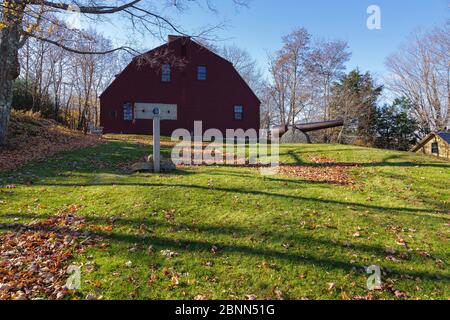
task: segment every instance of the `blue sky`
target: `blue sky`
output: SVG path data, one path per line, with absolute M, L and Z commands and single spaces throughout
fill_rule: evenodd
M 328 39 L 342 39 L 348 42 L 353 55 L 348 67 L 353 68 L 358 66 L 363 71 L 370 70 L 378 76 L 385 74 L 384 60 L 390 53 L 394 52 L 413 30 L 420 27 L 429 28 L 443 23 L 450 18 L 449 0 L 292 0 L 252 0 L 249 8 L 236 9 L 230 0 L 216 0 L 218 13 L 214 14 L 202 7 L 194 6 L 181 14 L 175 14 L 176 21 L 188 32 L 192 32 L 206 25 L 214 25 L 223 21 L 227 21 L 227 28 L 216 32 L 219 37 L 226 40 L 222 43 L 235 44 L 249 51 L 263 69 L 267 70 L 267 53 L 278 49 L 281 45 L 281 37 L 297 27 L 305 27 L 313 36 Z M 382 30 L 369 30 L 366 25 L 368 16 L 367 11 L 368 6 L 374 4 L 381 8 Z M 120 39 L 120 33 L 125 38 L 123 33 L 115 28 L 103 29 L 105 34 Z M 149 48 L 160 42 L 150 37 L 145 41 Z M 172 11 L 168 9 L 167 14 L 173 15 Z

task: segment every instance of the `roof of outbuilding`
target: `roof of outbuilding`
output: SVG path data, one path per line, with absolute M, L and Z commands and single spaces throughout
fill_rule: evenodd
M 438 132 L 437 134 L 445 141 L 449 144 L 450 144 L 450 132 Z

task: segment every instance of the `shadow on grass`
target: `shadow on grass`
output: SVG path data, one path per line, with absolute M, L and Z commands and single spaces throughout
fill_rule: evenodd
M 246 190 L 242 188 L 235 188 L 213 187 L 192 184 L 154 183 L 135 183 L 129 182 L 123 183 L 119 182 L 109 183 L 94 182 L 90 183 L 49 183 L 41 182 L 34 184 L 38 186 L 55 187 L 92 187 L 105 186 L 150 187 L 164 187 L 186 189 L 192 189 L 208 191 L 232 193 L 276 198 L 289 199 L 310 202 L 328 205 L 338 205 L 344 207 L 352 207 L 364 210 L 371 209 L 381 211 L 387 211 L 390 213 L 404 212 L 402 213 L 416 213 L 420 212 L 433 214 L 434 213 L 446 214 L 447 210 L 435 209 L 426 209 L 402 207 L 387 207 L 353 202 L 349 202 L 329 199 L 317 198 L 312 198 L 296 195 L 283 194 L 257 190 Z M 305 185 L 310 181 L 304 181 Z
M 300 152 L 289 151 L 285 153 L 280 153 L 280 156 L 289 156 L 294 162 L 291 164 L 298 164 L 302 166 L 311 167 L 324 166 L 354 166 L 370 168 L 373 167 L 403 167 L 407 168 L 416 167 L 424 167 L 443 168 L 450 169 L 450 164 L 442 160 L 436 159 L 426 159 L 431 161 L 426 163 L 417 161 L 404 161 L 405 155 L 392 155 L 384 158 L 380 161 L 366 162 L 336 162 L 318 163 L 306 162 L 300 157 L 298 155 Z M 303 153 L 321 154 L 332 153 L 337 150 L 330 150 L 326 152 L 322 150 L 318 150 L 316 151 L 304 151 Z M 350 149 L 344 149 L 340 151 L 350 151 Z M 352 148 L 351 151 L 355 151 Z
M 296 164 L 304 164 L 304 163 L 303 159 L 300 158 L 297 153 L 292 151 L 288 151 L 287 154 L 288 155 L 294 160 Z
M 161 249 L 168 249 L 181 251 L 185 253 L 198 252 L 210 252 L 212 245 L 221 248 L 221 254 L 227 253 L 248 256 L 255 256 L 261 259 L 273 259 L 282 260 L 292 263 L 318 266 L 326 270 L 342 270 L 348 272 L 355 271 L 364 272 L 365 266 L 330 257 L 323 256 L 319 257 L 306 252 L 298 253 L 292 252 L 299 247 L 312 248 L 321 245 L 327 246 L 331 252 L 337 249 L 356 250 L 369 253 L 383 258 L 386 254 L 383 247 L 363 244 L 353 244 L 351 248 L 347 248 L 338 243 L 323 239 L 317 239 L 309 236 L 299 235 L 288 237 L 281 233 L 270 231 L 264 233 L 264 237 L 268 238 L 271 244 L 277 245 L 282 241 L 295 241 L 294 248 L 287 250 L 279 250 L 259 245 L 252 247 L 246 245 L 225 243 L 202 240 L 181 240 L 152 235 L 145 239 L 137 235 L 114 232 L 89 231 L 89 237 L 100 237 L 106 241 L 112 241 L 128 245 L 139 243 L 151 244 Z M 203 225 L 191 225 L 183 224 L 182 226 L 189 232 L 203 234 L 207 237 L 221 236 L 225 235 L 233 238 L 236 233 L 240 236 L 261 236 L 251 229 L 239 227 Z M 423 271 L 401 270 L 392 269 L 392 275 L 415 277 L 435 281 L 450 281 L 450 277 L 444 273 Z M 44 226 L 34 227 L 19 223 L 3 226 L 0 230 L 6 231 L 31 230 L 67 234 L 68 230 L 64 227 Z M 117 225 L 137 226 L 144 222 L 140 219 L 119 219 Z M 111 219 L 95 217 L 86 217 L 86 223 L 91 224 L 109 224 Z M 44 219 L 51 216 L 19 214 L 22 218 L 37 219 Z M 151 226 L 173 227 L 173 224 L 150 221 Z M 127 250 L 124 255 L 128 254 Z

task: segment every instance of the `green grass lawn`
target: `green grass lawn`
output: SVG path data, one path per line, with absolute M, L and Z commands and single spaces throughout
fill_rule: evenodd
M 245 299 L 249 294 L 261 299 L 271 298 L 300 299 L 343 299 L 367 295 L 365 266 L 378 265 L 383 269 L 383 283 L 388 283 L 393 290 L 376 291 L 372 294 L 379 299 L 395 299 L 394 289 L 406 293 L 409 299 L 450 299 L 450 233 L 450 166 L 448 162 L 412 154 L 338 145 L 289 145 L 281 147 L 281 160 L 286 163 L 302 163 L 308 167 L 308 156 L 320 155 L 342 162 L 358 162 L 362 166 L 350 169 L 355 185 L 341 186 L 279 175 L 270 177 L 260 175 L 258 169 L 218 166 L 187 168 L 170 174 L 126 173 L 122 166 L 150 153 L 151 146 L 134 143 L 130 140 L 109 142 L 95 147 L 57 155 L 44 162 L 34 163 L 18 171 L 0 174 L 0 225 L 13 222 L 26 223 L 63 212 L 68 205 L 80 205 L 76 215 L 86 216 L 88 226 L 93 227 L 109 246 L 90 248 L 74 257 L 73 263 L 82 265 L 82 289 L 73 296 L 83 297 L 90 293 L 108 299 L 190 299 L 201 297 L 211 299 Z M 161 250 L 169 250 L 179 254 L 171 258 L 164 256 Z M 111 225 L 111 218 L 115 221 L 112 231 L 98 227 Z M 12 231 L 5 226 L 0 232 Z

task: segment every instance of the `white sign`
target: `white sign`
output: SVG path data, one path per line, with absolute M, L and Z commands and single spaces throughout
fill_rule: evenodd
M 134 114 L 136 119 L 148 119 L 150 120 L 155 118 L 154 110 L 158 108 L 160 112 L 159 116 L 160 120 L 177 120 L 177 104 L 168 104 L 146 103 L 135 103 L 135 110 Z
M 177 120 L 177 104 L 167 104 L 145 103 L 135 103 L 134 110 L 134 119 L 153 120 L 153 150 L 154 172 L 159 174 L 160 170 L 160 120 Z

